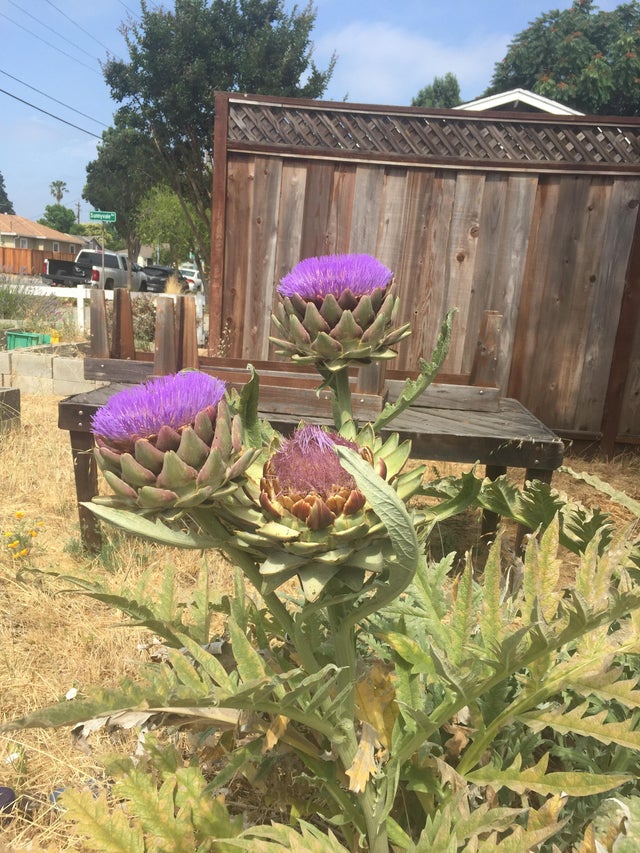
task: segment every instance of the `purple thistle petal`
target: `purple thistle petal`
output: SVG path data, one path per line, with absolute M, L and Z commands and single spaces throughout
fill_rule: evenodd
M 337 298 L 348 289 L 357 297 L 372 293 L 375 289 L 385 289 L 391 280 L 394 273 L 372 256 L 365 254 L 343 254 L 307 258 L 299 262 L 281 281 L 278 290 L 280 295 L 289 297 L 297 295 L 306 300 L 321 300 L 331 293 Z
M 187 372 L 154 378 L 140 385 L 125 389 L 111 397 L 106 404 L 97 411 L 92 420 L 92 432 L 108 441 L 127 442 L 156 435 L 163 426 L 176 430 L 193 423 L 198 413 L 206 409 L 213 411 L 224 395 L 226 384 L 220 379 L 198 371 Z
M 357 449 L 357 445 L 334 433 L 330 433 L 315 425 L 308 425 L 297 430 L 291 438 L 284 442 L 280 450 L 275 453 L 271 460 L 273 471 L 277 477 L 281 493 L 294 493 L 301 494 L 316 493 L 326 497 L 339 488 L 354 489 L 356 485 L 353 477 L 344 470 L 340 464 L 334 447 L 338 444 Z

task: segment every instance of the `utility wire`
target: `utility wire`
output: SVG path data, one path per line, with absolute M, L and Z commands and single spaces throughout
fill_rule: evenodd
M 56 46 L 19 23 L 15 21 L 3 12 L 0 12 L 0 16 L 4 17 L 12 23 L 17 26 L 55 50 L 90 70 L 97 75 L 101 76 L 99 71 L 83 62 L 78 58 Z
M 92 132 L 85 129 L 66 120 L 35 105 L 1 88 L 0 87 L 0 92 L 5 94 L 14 99 L 61 122 L 97 139 L 101 140 L 103 137 L 98 136 Z
M 108 127 L 108 125 L 103 122 L 92 117 L 78 110 L 31 85 L 0 68 L 0 73 L 8 77 L 26 87 L 51 100 L 67 109 L 72 111 L 83 117 L 88 119 L 104 127 Z
M 121 5 L 130 13 L 132 17 L 137 18 L 139 17 L 139 15 L 129 8 L 126 3 L 123 2 L 123 0 L 119 0 L 120 4 Z
M 100 60 L 95 57 L 94 55 L 85 50 L 82 46 L 75 43 L 58 31 L 52 27 L 48 26 L 46 28 L 53 34 L 54 34 L 65 41 L 72 46 L 83 53 L 91 59 L 96 61 L 99 65 Z M 9 3 L 16 8 L 23 14 L 27 16 L 39 24 L 43 26 L 42 21 L 22 7 L 14 0 L 8 0 Z
M 110 52 L 108 47 L 101 42 L 93 35 L 85 29 L 72 18 L 68 15 L 61 9 L 54 4 L 51 0 L 45 0 L 50 6 L 79 29 L 86 35 L 88 36 L 102 47 L 108 52 Z

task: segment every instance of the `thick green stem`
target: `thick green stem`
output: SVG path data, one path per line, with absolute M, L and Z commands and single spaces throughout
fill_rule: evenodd
M 323 378 L 325 386 L 330 388 L 333 394 L 333 398 L 332 405 L 335 428 L 340 432 L 349 424 L 353 424 L 352 403 L 348 369 L 346 366 L 337 371 L 330 371 L 317 365 L 317 368 Z

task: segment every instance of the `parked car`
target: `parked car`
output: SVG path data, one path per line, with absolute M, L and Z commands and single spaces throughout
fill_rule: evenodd
M 129 271 L 127 254 L 119 252 L 81 249 L 73 262 L 46 258 L 44 262 L 42 278 L 54 285 L 73 286 L 82 285 L 108 289 L 126 287 L 130 284 L 132 290 L 144 290 L 144 272 L 134 263 Z
M 166 289 L 168 279 L 172 277 L 177 278 L 181 292 L 187 292 L 189 289 L 187 280 L 180 272 L 169 266 L 151 265 L 143 268 L 146 281 L 141 289 L 148 292 L 159 293 L 164 293 Z
M 198 269 L 194 267 L 183 267 L 185 266 L 179 268 L 179 272 L 184 276 L 188 284 L 189 290 L 191 292 L 204 292 L 203 282 Z

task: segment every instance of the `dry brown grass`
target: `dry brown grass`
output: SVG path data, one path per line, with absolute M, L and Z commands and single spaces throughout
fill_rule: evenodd
M 27 565 L 26 558 L 13 559 L 4 532 L 16 530 L 15 512 L 24 512 L 23 523 L 29 527 L 42 520 L 29 561 L 38 570 L 78 576 L 107 577 L 116 591 L 148 569 L 159 577 L 168 562 L 175 566 L 185 591 L 192 585 L 197 569 L 197 555 L 136 543 L 108 532 L 104 553 L 90 559 L 79 547 L 74 483 L 67 433 L 57 428 L 57 398 L 22 396 L 22 427 L 0 436 L 0 710 L 0 720 L 13 719 L 63 698 L 72 687 L 81 691 L 88 685 L 113 685 L 134 672 L 142 657 L 138 645 L 151 637 L 138 629 L 114 627 L 115 612 L 85 597 L 63 593 L 64 585 L 52 578 L 26 575 L 22 581 L 15 576 L 20 565 Z M 80 787 L 103 777 L 101 754 L 116 746 L 96 738 L 96 753 L 91 756 L 74 749 L 68 731 L 31 730 L 0 736 L 0 784 L 16 789 L 27 806 L 30 798 L 41 807 L 33 811 L 24 810 L 0 824 L 0 850 L 80 850 L 78 842 L 68 838 L 69 829 L 49 802 L 50 792 L 66 786 Z M 587 470 L 640 498 L 639 458 L 628 455 L 609 463 L 570 459 L 568 463 L 578 470 Z M 443 547 L 464 540 L 466 549 L 478 541 L 477 516 L 471 512 L 440 532 Z M 593 505 L 606 503 L 588 487 L 561 474 L 553 480 L 558 489 Z M 230 590 L 231 571 L 222 560 L 211 560 L 212 581 L 223 591 Z M 459 473 L 463 467 L 433 462 L 429 474 Z M 607 503 L 619 521 L 631 520 L 620 508 Z
M 102 553 L 92 558 L 80 549 L 72 466 L 67 433 L 57 428 L 57 397 L 22 396 L 22 427 L 0 435 L 0 678 L 0 720 L 10 720 L 62 699 L 72 687 L 81 692 L 88 685 L 116 685 L 125 675 L 132 675 L 143 655 L 137 645 L 151 639 L 149 634 L 137 629 L 113 627 L 119 621 L 114 611 L 88 598 L 63 592 L 69 586 L 53 578 L 25 575 L 22 581 L 16 577 L 18 569 L 32 566 L 41 571 L 84 577 L 107 577 L 115 591 L 148 570 L 160 577 L 168 562 L 176 567 L 181 585 L 188 590 L 198 570 L 198 555 L 135 542 L 108 531 Z M 10 786 L 22 796 L 24 808 L 9 822 L 0 818 L 0 851 L 6 844 L 9 850 L 57 850 L 78 849 L 68 838 L 69 829 L 49 803 L 49 794 L 60 787 L 85 785 L 102 777 L 100 749 L 111 750 L 112 744 L 98 742 L 98 753 L 89 756 L 73 748 L 68 730 L 30 730 L 0 736 L 0 785 Z M 21 524 L 38 531 L 30 557 L 14 559 L 8 545 L 14 538 L 3 535 Z M 230 568 L 221 560 L 209 560 L 214 582 L 223 592 L 231 589 Z M 40 805 L 37 811 L 30 811 L 31 800 Z M 21 523 L 14 513 L 25 513 Z

